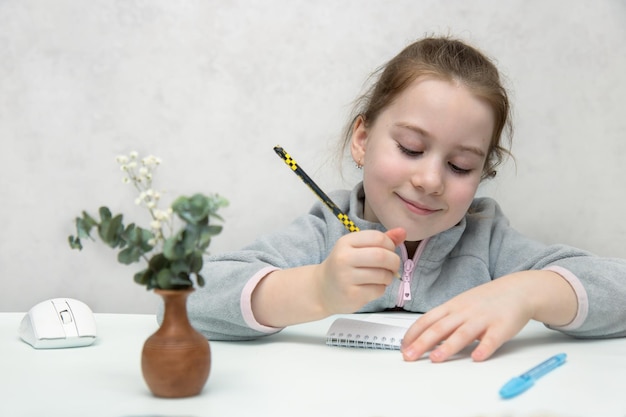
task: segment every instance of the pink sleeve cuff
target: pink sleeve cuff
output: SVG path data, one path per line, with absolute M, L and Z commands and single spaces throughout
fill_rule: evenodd
M 251 302 L 251 297 L 254 290 L 260 281 L 271 272 L 280 269 L 275 267 L 266 267 L 254 274 L 250 280 L 245 285 L 241 294 L 240 302 L 241 310 L 245 323 L 252 329 L 261 332 L 269 334 L 275 333 L 283 329 L 281 328 L 276 328 L 263 325 L 257 322 L 252 311 Z
M 575 274 L 565 268 L 558 266 L 551 266 L 543 269 L 554 272 L 560 275 L 570 284 L 576 295 L 578 303 L 578 307 L 577 314 L 571 322 L 563 326 L 548 326 L 553 329 L 565 331 L 574 330 L 580 327 L 587 318 L 589 305 L 588 301 L 588 297 L 585 289 Z

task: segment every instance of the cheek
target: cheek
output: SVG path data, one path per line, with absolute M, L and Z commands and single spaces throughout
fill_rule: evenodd
M 368 160 L 366 158 L 366 165 L 364 168 L 364 180 L 388 183 L 392 184 L 406 179 L 410 171 L 410 165 L 398 158 L 386 156 L 387 157 L 379 157 Z M 380 150 L 376 155 L 389 155 L 391 151 L 387 150 Z
M 456 206 L 459 210 L 464 212 L 468 209 L 472 202 L 475 196 L 480 180 L 476 179 L 477 180 L 470 180 L 456 184 L 453 189 L 449 190 L 450 202 Z

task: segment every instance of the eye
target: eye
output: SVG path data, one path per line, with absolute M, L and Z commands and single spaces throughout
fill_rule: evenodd
M 403 146 L 399 143 L 397 143 L 397 146 L 400 151 L 404 154 L 410 157 L 416 157 L 421 155 L 424 153 L 421 151 L 415 151 L 407 148 Z
M 449 162 L 449 166 L 452 171 L 457 174 L 462 175 L 467 175 L 471 173 L 472 171 L 472 169 L 465 169 L 458 166 L 454 164 L 450 163 Z

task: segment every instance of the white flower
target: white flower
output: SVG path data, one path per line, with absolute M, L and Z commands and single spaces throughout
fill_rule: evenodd
M 161 227 L 161 222 L 158 220 L 153 220 L 150 224 L 151 228 L 156 229 L 160 229 Z
M 136 151 L 131 151 L 129 155 L 132 160 L 136 160 L 138 157 L 138 152 Z
M 161 210 L 158 210 L 158 209 L 154 211 L 154 216 L 156 220 L 162 221 L 167 219 L 167 214 Z
M 128 161 L 128 157 L 123 155 L 121 155 L 116 157 L 116 161 L 120 164 L 126 164 Z
M 149 155 L 142 160 L 143 164 L 147 166 L 156 166 L 160 165 L 161 161 L 160 159 L 152 155 Z

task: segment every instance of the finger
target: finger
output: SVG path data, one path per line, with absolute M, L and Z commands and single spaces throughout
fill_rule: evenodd
M 403 345 L 406 344 L 407 346 L 417 339 L 425 330 L 437 321 L 443 318 L 448 313 L 440 307 L 431 310 L 427 313 L 423 315 L 412 324 L 409 328 L 404 337 L 403 341 Z
M 393 241 L 394 245 L 394 246 L 398 246 L 406 240 L 406 231 L 402 228 L 393 228 L 395 229 L 388 230 L 385 234 Z
M 377 247 L 386 249 L 390 251 L 394 251 L 396 246 L 404 241 L 403 236 L 407 235 L 406 234 L 403 229 L 399 228 L 383 233 L 379 231 L 371 230 L 367 230 L 356 233 L 345 234 L 341 239 L 348 239 L 351 245 L 356 248 L 369 247 Z
M 385 287 L 389 285 L 394 281 L 395 275 L 394 269 L 383 268 L 378 266 L 372 267 L 365 267 L 361 266 L 354 269 L 350 281 L 352 284 L 360 286 L 367 285 L 384 285 Z
M 432 362 L 443 362 L 477 340 L 484 331 L 484 326 L 473 322 L 465 322 L 456 328 L 446 339 L 446 340 L 432 351 L 429 356 Z
M 423 323 L 414 329 L 410 328 L 403 340 L 402 352 L 404 360 L 411 361 L 416 360 L 423 356 L 426 352 L 432 349 L 441 342 L 449 337 L 460 324 L 458 320 L 451 316 L 445 316 L 426 325 Z M 424 317 L 418 319 L 418 324 Z
M 479 362 L 487 359 L 508 340 L 516 334 L 502 334 L 495 329 L 489 329 L 480 339 L 478 346 L 473 350 L 471 356 L 473 360 Z

